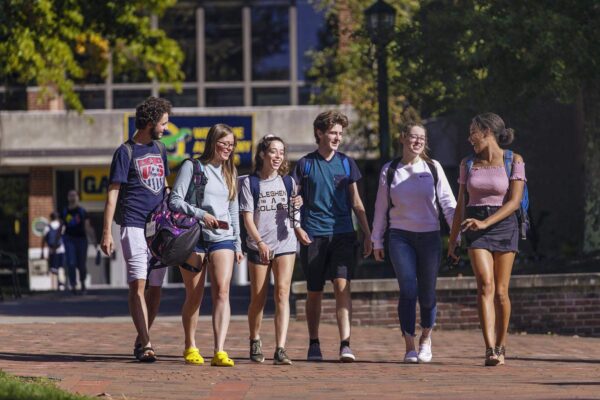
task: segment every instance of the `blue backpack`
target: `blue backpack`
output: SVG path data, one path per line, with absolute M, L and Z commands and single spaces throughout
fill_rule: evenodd
M 517 211 L 517 215 L 519 226 L 519 232 L 521 240 L 526 240 L 530 230 L 529 205 L 529 197 L 527 185 L 525 184 L 523 191 L 523 195 L 520 204 L 519 210 Z M 504 150 L 504 157 L 503 155 L 505 170 L 508 178 L 510 179 L 513 161 L 513 152 L 510 150 Z M 474 162 L 474 156 L 472 155 L 466 159 L 466 175 L 468 177 Z
M 255 173 L 248 176 L 250 189 L 253 198 L 253 202 L 255 211 L 257 211 L 259 206 L 260 186 L 260 177 Z M 249 247 L 248 249 L 247 243 L 248 233 L 244 221 L 243 216 L 243 212 L 240 212 L 240 216 L 239 220 L 240 226 L 240 235 L 242 251 L 248 253 Z M 288 200 L 288 208 L 293 189 L 293 179 L 290 175 L 286 175 L 282 177 L 287 194 Z M 241 190 L 239 190 L 238 196 L 241 196 Z
M 62 224 L 56 229 L 52 228 L 50 224 L 48 226 L 49 230 L 45 236 L 45 240 L 48 246 L 51 250 L 55 250 L 61 246 L 63 242 L 62 239 Z
M 170 210 L 168 203 L 169 196 L 165 194 L 163 201 L 147 216 L 145 227 L 145 235 L 148 247 L 152 255 L 150 263 L 151 269 L 172 266 L 183 265 L 192 252 L 200 237 L 202 230 L 199 220 L 186 214 Z M 197 204 L 201 204 L 204 186 L 206 185 L 206 176 L 204 172 L 204 167 L 200 161 L 195 159 L 191 159 L 194 169 L 192 183 L 186 196 L 187 202 L 194 188 Z

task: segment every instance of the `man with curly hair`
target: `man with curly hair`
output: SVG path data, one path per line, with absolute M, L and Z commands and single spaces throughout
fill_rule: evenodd
M 152 362 L 157 359 L 150 340 L 149 330 L 158 311 L 162 283 L 167 269 L 152 270 L 148 275 L 148 263 L 150 255 L 145 238 L 144 231 L 146 217 L 164 198 L 165 178 L 169 173 L 168 165 L 164 145 L 159 141 L 166 129 L 171 111 L 171 103 L 165 99 L 150 97 L 136 108 L 135 125 L 137 129 L 132 138 L 120 146 L 114 153 L 111 166 L 107 201 L 105 206 L 103 236 L 101 243 L 102 250 L 109 256 L 114 248 L 111 226 L 116 210 L 119 218 L 114 220 L 121 225 L 120 236 L 124 259 L 126 263 L 129 292 L 128 298 L 130 313 L 138 334 L 134 346 L 134 355 L 140 362 Z M 146 279 L 149 279 L 149 289 L 145 295 Z

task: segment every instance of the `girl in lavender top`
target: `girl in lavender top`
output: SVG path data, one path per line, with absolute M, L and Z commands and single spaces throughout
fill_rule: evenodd
M 399 319 L 406 346 L 405 363 L 430 362 L 432 358 L 431 347 L 431 334 L 436 318 L 436 303 L 435 290 L 440 261 L 441 249 L 439 214 L 443 213 L 448 225 L 452 224 L 456 202 L 442 167 L 438 162 L 429 158 L 426 153 L 427 143 L 426 131 L 422 125 L 408 124 L 401 133 L 402 157 L 383 166 L 381 173 L 375 208 L 372 238 L 375 258 L 379 261 L 384 261 L 384 240 L 389 239 L 389 254 L 400 288 L 400 297 L 398 307 Z M 416 304 L 419 300 L 422 332 L 418 354 L 415 347 Z M 391 167 L 395 169 L 392 173 L 393 178 L 388 186 L 388 171 Z M 390 234 L 384 238 L 387 226 Z
M 459 231 L 464 232 L 472 267 L 477 281 L 477 298 L 480 320 L 486 347 L 485 366 L 504 365 L 505 351 L 505 344 L 511 309 L 508 293 L 508 288 L 513 264 L 518 248 L 518 226 L 516 212 L 519 208 L 525 181 L 524 161 L 520 155 L 514 154 L 510 177 L 507 174 L 504 163 L 504 150 L 500 147 L 511 143 L 514 137 L 514 130 L 506 128 L 504 122 L 497 114 L 485 113 L 475 117 L 472 121 L 468 140 L 472 144 L 475 154 L 471 168 L 467 172 L 467 162 L 471 157 L 464 158 L 460 166 L 458 203 L 456 216 L 466 215 L 465 219 L 455 217 L 450 236 L 448 255 L 456 260 L 455 249 Z

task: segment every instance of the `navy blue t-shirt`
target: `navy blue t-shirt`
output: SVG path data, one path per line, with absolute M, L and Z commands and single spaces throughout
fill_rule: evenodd
M 147 215 L 163 200 L 165 181 L 165 177 L 169 175 L 166 153 L 163 157 L 158 146 L 154 141 L 146 145 L 134 143 L 132 147 L 132 161 L 124 144 L 114 152 L 110 173 L 110 183 L 126 184 L 125 191 L 123 213 L 123 226 L 144 228 Z
M 349 185 L 361 179 L 361 174 L 354 160 L 338 152 L 328 162 L 316 151 L 306 155 L 298 161 L 292 175 L 298 184 L 302 186 L 301 193 L 304 203 L 303 208 L 302 227 L 310 236 L 322 236 L 353 232 L 352 213 L 349 192 Z M 312 164 L 307 178 L 303 179 L 307 160 Z M 343 158 L 347 158 L 350 170 L 349 177 L 343 164 Z
M 86 210 L 79 206 L 72 209 L 65 208 L 61 214 L 61 218 L 64 224 L 65 228 L 65 234 L 74 237 L 86 237 L 85 226 L 85 220 L 88 218 Z

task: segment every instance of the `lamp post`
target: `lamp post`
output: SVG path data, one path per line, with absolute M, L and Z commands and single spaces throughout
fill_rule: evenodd
M 378 0 L 364 11 L 366 26 L 370 39 L 376 47 L 376 56 L 378 69 L 377 76 L 378 107 L 379 127 L 380 140 L 379 145 L 381 162 L 384 163 L 388 161 L 390 157 L 390 137 L 389 122 L 388 99 L 387 54 L 387 46 L 392 39 L 395 22 L 395 9 L 383 0 Z

